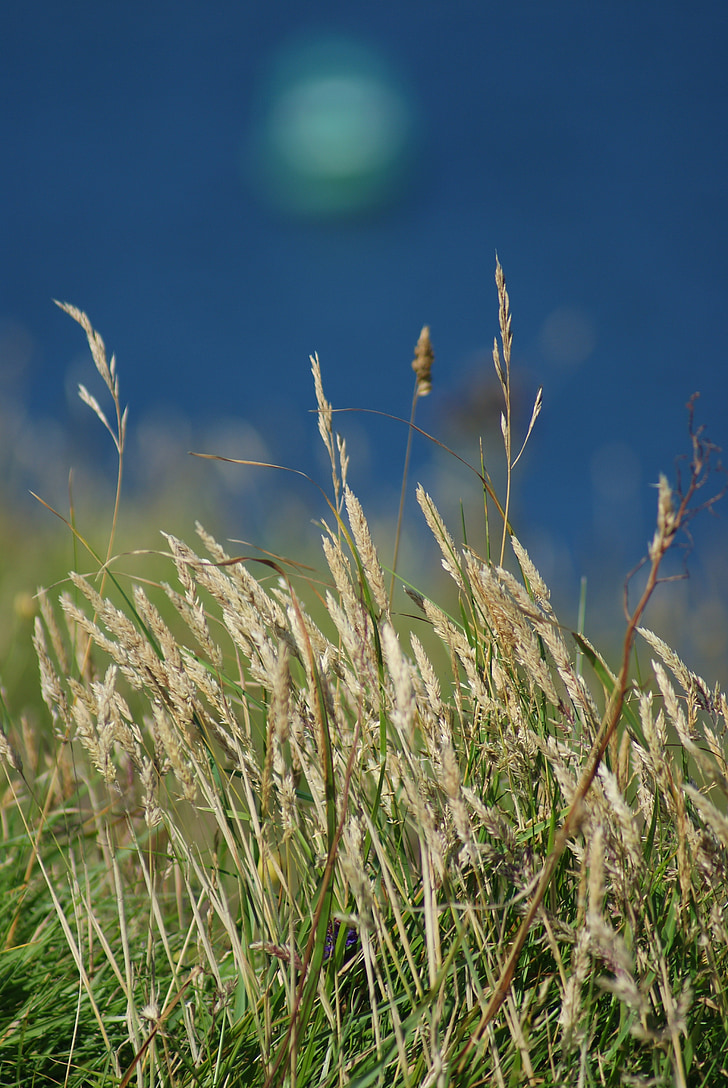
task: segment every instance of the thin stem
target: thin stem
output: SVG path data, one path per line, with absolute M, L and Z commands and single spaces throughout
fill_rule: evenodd
M 414 390 L 408 431 L 408 435 L 403 474 L 399 508 L 392 564 L 392 573 L 390 587 L 390 605 L 393 597 L 399 548 L 408 474 L 417 402 L 419 398 L 419 381 L 416 379 Z
M 511 468 L 509 452 L 507 450 L 507 475 L 506 494 L 504 510 L 504 519 L 499 562 L 499 566 L 503 567 L 506 541 L 508 530 L 509 509 L 510 505 L 511 485 Z

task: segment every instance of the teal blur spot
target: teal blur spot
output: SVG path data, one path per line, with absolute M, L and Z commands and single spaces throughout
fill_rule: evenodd
M 360 214 L 392 203 L 401 196 L 409 177 L 415 138 L 415 120 L 411 97 L 393 71 L 377 53 L 355 41 L 325 38 L 287 48 L 279 57 L 264 92 L 247 148 L 247 168 L 260 197 L 280 210 L 303 217 L 328 219 Z

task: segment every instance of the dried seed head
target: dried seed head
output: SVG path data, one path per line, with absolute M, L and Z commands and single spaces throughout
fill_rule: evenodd
M 503 269 L 496 254 L 496 263 L 495 280 L 497 288 L 499 301 L 499 322 L 503 352 L 503 361 L 505 365 L 505 384 L 509 385 L 512 339 L 510 304 Z M 498 360 L 495 360 L 495 355 L 498 345 L 494 345 L 494 359 L 497 371 L 502 384 L 504 384 L 504 376 Z
M 20 757 L 9 741 L 1 725 L 0 727 L 0 762 L 6 762 L 13 770 L 22 775 L 23 769 L 22 761 Z
M 669 546 L 677 528 L 673 502 L 672 490 L 665 474 L 660 474 L 658 486 L 658 505 L 657 526 L 653 540 L 649 547 L 649 557 L 654 562 L 656 558 L 665 552 Z
M 386 622 L 381 629 L 383 655 L 393 685 L 394 703 L 392 710 L 392 719 L 401 737 L 406 740 L 410 749 L 413 740 L 416 710 L 415 692 L 412 681 L 411 666 L 403 654 L 398 637 L 390 622 Z
M 162 822 L 163 814 L 158 801 L 158 784 L 160 776 L 157 768 L 152 760 L 144 757 L 142 764 L 139 777 L 144 790 L 143 801 L 145 820 L 147 827 L 154 828 Z
M 416 493 L 417 499 L 432 533 L 441 550 L 443 557 L 442 563 L 444 568 L 451 576 L 462 590 L 466 589 L 459 566 L 458 553 L 453 539 L 446 527 L 443 519 L 429 494 L 425 492 L 421 485 L 418 485 Z
M 579 1038 L 573 1039 L 577 1030 L 582 1008 L 582 1000 L 581 993 L 583 984 L 587 976 L 591 961 L 589 951 L 589 931 L 583 928 L 579 933 L 572 956 L 572 973 L 566 984 L 563 996 L 561 1012 L 559 1018 L 563 1033 L 565 1049 L 569 1050 L 574 1042 L 578 1043 Z
M 605 837 L 604 828 L 601 822 L 596 822 L 594 827 L 589 845 L 589 867 L 588 890 L 589 899 L 588 912 L 589 925 L 594 929 L 595 921 L 601 919 L 605 894 L 604 877 L 605 845 Z
M 422 329 L 415 350 L 415 356 L 412 363 L 412 367 L 416 374 L 417 384 L 416 396 L 420 397 L 427 396 L 431 391 L 431 370 L 434 360 L 434 354 L 431 343 L 429 326 L 425 325 Z
M 45 635 L 45 629 L 40 617 L 35 617 L 33 642 L 39 664 L 41 684 L 41 696 L 48 707 L 55 724 L 59 719 L 66 723 L 70 723 L 70 713 L 64 688 L 55 666 L 48 651 Z
M 325 397 L 323 389 L 320 363 L 317 355 L 310 355 L 310 359 L 318 410 L 318 420 L 319 432 L 328 454 L 331 466 L 334 493 L 338 504 L 341 484 L 337 468 L 336 451 L 336 442 L 333 429 L 332 414 L 332 405 Z
M 56 301 L 57 305 L 76 321 L 85 331 L 95 366 L 114 399 L 118 398 L 118 378 L 116 372 L 116 364 L 114 355 L 109 364 L 107 360 L 104 342 L 99 333 L 94 330 L 87 315 L 71 304 Z
M 361 504 L 348 487 L 345 491 L 345 499 L 348 517 L 361 563 L 376 603 L 381 612 L 386 612 L 389 606 L 384 581 L 384 577 Z

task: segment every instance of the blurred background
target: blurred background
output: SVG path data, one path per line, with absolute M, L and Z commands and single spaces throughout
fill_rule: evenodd
M 68 532 L 26 495 L 29 487 L 69 514 L 69 469 L 74 468 L 74 508 L 103 551 L 115 480 L 112 443 L 76 393 L 81 380 L 106 404 L 80 329 L 50 301 L 67 300 L 85 311 L 117 357 L 123 401 L 130 411 L 124 526 L 127 547 L 158 547 L 160 526 L 192 538 L 197 517 L 221 538 L 237 536 L 293 552 L 325 504 L 302 478 L 188 458 L 189 449 L 294 466 L 328 486 L 315 420 L 308 354 L 319 352 L 327 396 L 335 406 L 409 415 L 413 382 L 411 356 L 422 324 L 430 324 L 436 356 L 432 395 L 419 404 L 417 422 L 477 465 L 482 435 L 488 470 L 501 482 L 500 398 L 490 354 L 498 325 L 494 271 L 496 250 L 504 267 L 513 310 L 515 435 L 525 434 L 537 388 L 544 387 L 544 409 L 515 476 L 513 525 L 552 588 L 564 622 L 575 625 L 581 578 L 587 576 L 587 631 L 596 642 L 620 630 L 623 581 L 653 536 L 657 477 L 690 449 L 685 401 L 697 390 L 696 420 L 719 447 L 728 441 L 728 214 L 728 6 L 723 2 L 517 2 L 398 0 L 390 4 L 135 2 L 116 4 L 28 2 L 4 6 L 0 28 L 0 452 L 4 553 L 0 605 L 11 616 L 0 646 L 0 671 L 7 677 L 33 605 L 28 595 L 75 563 Z M 695 522 L 689 580 L 662 589 L 648 620 L 709 678 L 726 680 L 728 561 L 725 509 Z M 350 482 L 379 528 L 385 562 L 389 561 L 407 433 L 403 424 L 360 411 L 335 417 L 351 452 Z M 421 481 L 457 530 L 461 497 L 469 510 L 469 540 L 477 549 L 483 533 L 475 476 L 417 435 L 409 485 Z M 411 496 L 399 569 L 416 577 L 419 564 L 438 566 Z

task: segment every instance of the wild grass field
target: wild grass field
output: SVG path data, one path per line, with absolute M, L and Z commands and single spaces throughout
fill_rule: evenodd
M 114 414 L 83 388 L 81 394 L 115 444 L 120 474 L 108 540 L 100 551 L 69 516 L 81 572 L 39 596 L 34 639 L 47 722 L 30 724 L 3 703 L 0 892 L 0 1084 L 193 1088 L 315 1086 L 718 1085 L 728 1082 L 727 696 L 693 672 L 644 624 L 646 607 L 661 586 L 665 558 L 698 515 L 721 498 L 723 482 L 715 450 L 690 414 L 688 465 L 678 481 L 659 477 L 654 535 L 629 599 L 620 655 L 612 662 L 555 616 L 547 587 L 510 524 L 513 473 L 541 410 L 540 393 L 524 433 L 517 433 L 511 410 L 512 317 L 503 272 L 496 264 L 499 337 L 492 354 L 503 401 L 504 494 L 498 496 L 483 463 L 473 472 L 484 510 L 481 525 L 446 526 L 432 497 L 419 485 L 420 533 L 434 540 L 453 591 L 445 608 L 397 568 L 401 508 L 393 557 L 380 557 L 362 506 L 348 485 L 348 455 L 315 358 L 312 365 L 320 435 L 331 463 L 331 482 L 320 498 L 321 568 L 314 572 L 297 557 L 223 547 L 199 524 L 194 545 L 168 532 L 151 574 L 126 574 L 115 549 L 126 433 L 115 362 L 83 313 L 65 306 L 84 331 Z M 410 433 L 431 380 L 432 350 L 426 328 L 417 343 Z

